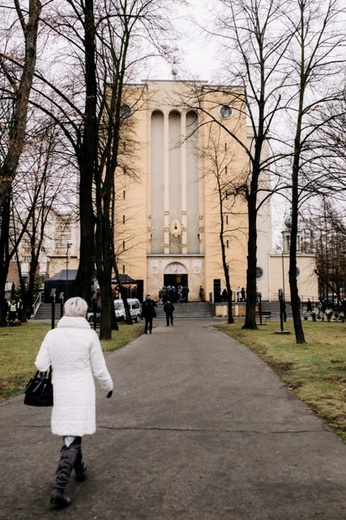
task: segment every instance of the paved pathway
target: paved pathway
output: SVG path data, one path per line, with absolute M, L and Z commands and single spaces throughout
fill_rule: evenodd
M 49 421 L 50 411 L 24 407 L 21 396 L 0 405 L 1 442 L 0 449 L 1 473 L 0 498 L 0 520 L 46 520 L 50 518 L 81 520 L 298 520 L 346 520 L 346 446 L 302 404 L 294 398 L 270 368 L 245 347 L 213 328 L 213 321 L 193 320 L 177 320 L 174 327 L 166 327 L 163 320 L 156 319 L 153 335 L 144 335 L 122 349 L 107 356 L 107 362 L 116 384 L 115 396 L 109 400 L 98 390 L 98 431 L 94 436 L 83 438 L 84 454 L 89 466 L 88 479 L 83 483 L 70 482 L 68 493 L 74 503 L 64 511 L 50 511 L 49 498 L 61 441 L 50 434 Z

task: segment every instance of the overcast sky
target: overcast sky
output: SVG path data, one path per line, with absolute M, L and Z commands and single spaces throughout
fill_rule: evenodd
M 177 41 L 171 43 L 177 45 L 179 49 L 175 66 L 180 79 L 193 79 L 206 80 L 213 83 L 214 77 L 218 74 L 217 59 L 217 51 L 212 45 L 207 43 L 205 34 L 203 35 L 197 24 L 207 26 L 211 19 L 209 12 L 208 4 L 211 2 L 206 0 L 189 0 L 189 6 L 181 6 L 177 8 L 175 19 L 173 21 L 174 25 L 181 31 L 182 37 Z M 156 63 L 150 75 L 151 79 L 172 79 L 172 66 L 167 63 Z

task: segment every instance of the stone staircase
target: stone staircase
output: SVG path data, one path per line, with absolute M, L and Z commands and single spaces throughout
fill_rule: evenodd
M 40 321 L 51 320 L 52 312 L 52 304 L 50 303 L 41 303 L 41 304 L 36 314 L 32 319 L 34 321 Z M 60 302 L 56 304 L 55 305 L 55 319 L 60 319 L 60 315 L 61 311 L 60 306 Z
M 174 315 L 175 318 L 188 318 L 193 319 L 200 318 L 207 319 L 213 317 L 214 305 L 207 302 L 190 302 L 186 303 L 174 303 L 175 308 Z M 50 303 L 42 303 L 39 308 L 35 316 L 32 320 L 39 321 L 51 320 L 52 304 Z M 274 302 L 262 301 L 262 312 L 270 311 L 273 320 L 279 320 L 280 318 L 279 301 Z M 165 314 L 163 310 L 163 305 L 159 303 L 157 305 L 157 318 L 165 318 Z M 60 305 L 59 303 L 55 305 L 55 318 L 56 320 L 60 319 Z M 288 302 L 286 309 L 287 317 L 292 318 L 292 310 L 290 305 Z
M 207 319 L 213 317 L 213 305 L 206 302 L 190 302 L 188 303 L 178 303 L 174 304 L 175 308 L 174 315 L 175 318 L 191 318 L 189 319 L 202 318 Z M 41 304 L 35 316 L 32 320 L 39 321 L 51 320 L 52 307 L 52 303 L 41 303 Z M 165 318 L 165 314 L 163 310 L 163 305 L 158 303 L 157 306 L 157 318 Z M 60 319 L 60 304 L 55 304 L 55 318 L 56 320 Z
M 207 319 L 213 317 L 213 305 L 206 302 L 189 302 L 187 303 L 175 303 L 174 305 L 175 309 L 174 314 L 174 318 L 188 318 L 193 319 L 200 318 Z M 163 305 L 159 303 L 157 305 L 157 318 L 165 318 L 165 314 L 163 310 Z

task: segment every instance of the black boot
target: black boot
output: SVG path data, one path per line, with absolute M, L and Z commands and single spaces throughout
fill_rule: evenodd
M 54 505 L 58 508 L 61 509 L 67 507 L 71 504 L 71 499 L 64 494 L 64 492 L 57 489 L 53 489 L 53 491 L 51 495 L 50 503 Z
M 79 482 L 83 482 L 85 479 L 85 474 L 87 470 L 87 466 L 86 465 L 82 460 L 82 454 L 81 449 L 79 449 L 74 467 L 74 468 L 76 475 L 76 480 Z
M 81 438 L 77 436 L 70 446 L 63 445 L 60 458 L 57 469 L 54 486 L 50 502 L 60 508 L 64 508 L 70 505 L 71 501 L 70 498 L 65 495 L 65 489 L 69 480 L 72 470 L 74 467 L 81 449 Z M 80 463 L 81 465 L 81 458 Z

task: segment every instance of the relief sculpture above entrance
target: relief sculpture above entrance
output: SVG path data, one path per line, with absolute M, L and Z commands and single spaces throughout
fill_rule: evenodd
M 168 265 L 165 271 L 165 274 L 186 274 L 187 272 L 185 267 L 180 263 L 179 263 L 175 262 L 177 263 L 172 263 Z

